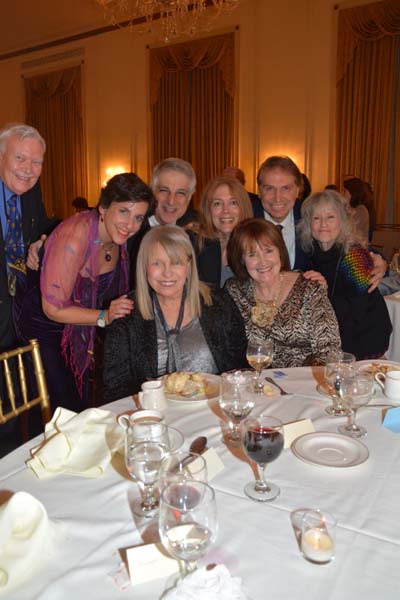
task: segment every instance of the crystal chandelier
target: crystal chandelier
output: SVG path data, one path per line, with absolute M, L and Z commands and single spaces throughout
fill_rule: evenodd
M 160 20 L 163 40 L 167 43 L 178 37 L 193 37 L 204 31 L 210 31 L 215 20 L 223 14 L 229 13 L 238 6 L 240 0 L 95 0 L 96 3 L 102 7 L 105 19 L 113 25 L 123 28 L 130 26 L 142 33 L 152 33 L 154 22 Z

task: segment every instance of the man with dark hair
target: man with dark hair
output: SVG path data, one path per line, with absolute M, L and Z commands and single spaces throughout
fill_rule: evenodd
M 302 185 L 302 175 L 296 164 L 288 156 L 272 156 L 265 160 L 258 169 L 257 180 L 259 191 L 259 201 L 253 204 L 254 216 L 265 219 L 279 226 L 288 251 L 291 269 L 307 270 L 310 266 L 307 258 L 296 238 L 295 226 L 300 217 L 300 203 L 298 199 Z

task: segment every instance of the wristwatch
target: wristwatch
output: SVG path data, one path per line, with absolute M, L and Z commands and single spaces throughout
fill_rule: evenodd
M 103 309 L 99 314 L 96 323 L 97 326 L 102 328 L 106 327 L 107 324 L 105 319 L 106 309 Z

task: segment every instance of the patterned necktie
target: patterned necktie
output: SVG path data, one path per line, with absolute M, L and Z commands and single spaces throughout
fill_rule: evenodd
M 8 282 L 9 292 L 11 296 L 15 296 L 17 278 L 23 281 L 25 277 L 26 270 L 22 232 L 22 219 L 17 207 L 17 196 L 12 194 L 6 202 L 7 230 L 5 238 L 5 249 L 8 272 Z

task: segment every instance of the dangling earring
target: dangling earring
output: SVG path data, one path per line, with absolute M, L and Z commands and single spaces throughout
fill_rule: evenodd
M 104 220 L 103 216 L 100 216 L 100 220 L 103 224 Z

